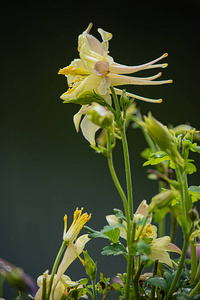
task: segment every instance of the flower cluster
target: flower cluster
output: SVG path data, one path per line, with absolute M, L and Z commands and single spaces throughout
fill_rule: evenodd
M 181 250 L 175 245 L 170 242 L 170 236 L 165 236 L 157 239 L 157 226 L 149 224 L 153 218 L 149 215 L 148 217 L 148 205 L 144 199 L 139 206 L 136 212 L 135 212 L 133 221 L 137 224 L 138 220 L 143 220 L 146 216 L 148 220 L 146 226 L 140 225 L 136 228 L 135 237 L 136 242 L 144 237 L 151 239 L 150 246 L 150 253 L 144 253 L 148 258 L 153 261 L 157 260 L 162 263 L 164 263 L 173 268 L 172 259 L 171 261 L 168 251 L 176 252 L 181 254 Z M 127 226 L 126 221 L 120 219 L 119 223 L 119 218 L 114 215 L 107 215 L 106 218 L 108 223 L 112 226 L 118 224 L 120 231 L 120 236 L 125 239 L 128 237 L 126 232 Z

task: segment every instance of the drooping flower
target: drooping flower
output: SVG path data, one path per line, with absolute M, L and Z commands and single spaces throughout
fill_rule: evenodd
M 161 73 L 149 77 L 141 78 L 126 76 L 127 74 L 131 74 L 143 70 L 155 68 L 163 68 L 167 66 L 167 64 L 156 64 L 156 63 L 169 55 L 165 53 L 160 57 L 148 63 L 137 66 L 127 66 L 116 63 L 112 57 L 108 55 L 109 40 L 112 40 L 112 34 L 100 29 L 98 31 L 102 38 L 102 42 L 101 42 L 89 33 L 92 27 L 92 23 L 90 23 L 87 29 L 80 35 L 79 34 L 78 43 L 79 59 L 73 60 L 70 65 L 60 70 L 58 73 L 67 76 L 68 90 L 61 95 L 61 99 L 66 103 L 73 99 L 75 99 L 83 93 L 89 91 L 93 91 L 102 96 L 109 104 L 111 103 L 110 90 L 110 86 L 114 87 L 124 85 L 158 85 L 172 82 L 171 80 L 155 81 L 154 80 L 161 76 Z M 87 131 L 88 129 L 95 133 L 100 128 L 85 117 L 82 126 L 82 131 L 86 128 L 84 136 L 89 140 L 89 142 L 94 144 L 94 140 L 87 136 Z M 133 98 L 146 101 L 160 103 L 162 99 L 151 99 L 139 96 L 128 92 L 127 95 Z M 79 125 L 82 115 L 82 108 L 74 118 L 75 128 L 79 131 Z M 115 92 L 118 94 L 123 94 L 120 89 L 115 88 Z
M 150 217 L 149 215 L 147 224 L 144 227 L 142 231 L 142 225 L 140 225 L 136 228 L 135 237 L 136 240 L 141 239 L 144 237 L 152 239 L 150 243 L 150 247 L 151 253 L 145 253 L 145 254 L 151 261 L 159 260 L 159 262 L 164 263 L 168 265 L 172 268 L 173 266 L 172 261 L 167 251 L 177 252 L 177 253 L 181 254 L 181 250 L 175 245 L 171 243 L 170 242 L 170 238 L 169 236 L 165 236 L 160 238 L 157 238 L 157 227 L 154 225 L 150 225 L 151 219 L 151 215 Z M 112 226 L 118 224 L 120 231 L 120 236 L 126 240 L 127 236 L 126 230 L 127 226 L 126 221 L 120 219 L 120 223 L 118 219 L 115 215 L 108 215 L 110 216 L 106 216 L 107 222 Z M 139 219 L 143 220 L 142 219 L 147 216 L 148 209 L 148 205 L 146 204 L 146 200 L 143 200 L 139 207 L 134 215 L 134 220 L 136 224 Z
M 75 288 L 79 289 L 83 286 L 76 282 L 71 280 L 69 276 L 65 275 L 62 275 L 57 285 L 53 295 L 51 294 L 49 300 L 59 300 L 61 299 L 63 295 L 68 296 L 71 291 Z M 46 291 L 48 288 L 51 275 L 48 274 L 48 272 L 47 270 L 44 274 L 39 276 L 37 280 L 37 283 L 39 287 L 39 289 L 35 296 L 34 300 L 41 300 L 42 298 L 43 280 L 45 276 L 46 280 Z M 57 275 L 55 275 L 54 278 L 54 282 L 56 281 Z

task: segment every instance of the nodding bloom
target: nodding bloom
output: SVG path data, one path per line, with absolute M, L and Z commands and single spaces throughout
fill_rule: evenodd
M 151 215 L 150 217 L 149 215 L 147 224 L 144 227 L 142 231 L 142 225 L 139 225 L 136 230 L 135 235 L 135 239 L 141 239 L 144 237 L 151 238 L 152 240 L 150 243 L 150 248 L 151 252 L 150 254 L 144 253 L 151 261 L 159 260 L 159 262 L 164 263 L 173 268 L 172 261 L 167 251 L 177 252 L 177 253 L 181 254 L 181 250 L 175 245 L 171 243 L 170 242 L 170 238 L 169 236 L 165 236 L 160 238 L 157 238 L 157 227 L 153 225 L 150 224 L 151 220 Z M 120 219 L 120 223 L 118 219 L 115 215 L 108 215 L 110 216 L 106 216 L 107 221 L 111 226 L 116 225 L 118 224 L 120 231 L 120 235 L 121 237 L 126 239 L 127 235 L 126 231 L 127 225 L 126 221 Z M 142 219 L 147 216 L 148 210 L 148 205 L 146 204 L 146 200 L 143 200 L 134 215 L 134 219 L 132 219 L 136 222 L 140 219 Z
M 70 277 L 66 275 L 62 275 L 54 291 L 54 294 L 51 293 L 49 300 L 61 300 L 63 295 L 68 296 L 71 291 L 75 288 L 76 286 L 77 290 L 83 286 L 77 283 L 78 282 L 71 281 Z M 48 274 L 48 269 L 44 274 L 39 276 L 37 280 L 37 283 L 39 287 L 39 289 L 35 296 L 34 300 L 41 300 L 42 298 L 42 294 L 43 282 L 44 276 L 46 279 L 46 291 L 48 288 L 51 275 Z M 54 281 L 52 282 L 55 282 L 57 275 L 54 276 Z
M 69 66 L 63 68 L 57 73 L 67 76 L 68 90 L 61 95 L 61 99 L 66 103 L 71 99 L 75 99 L 83 93 L 87 91 L 94 91 L 100 95 L 111 105 L 111 100 L 110 93 L 111 95 L 110 86 L 115 87 L 125 85 L 157 85 L 169 83 L 173 82 L 170 80 L 154 81 L 161 76 L 161 72 L 155 75 L 148 77 L 137 77 L 127 76 L 127 74 L 132 74 L 142 70 L 157 68 L 163 68 L 167 67 L 167 63 L 157 64 L 156 63 L 169 55 L 166 53 L 156 59 L 144 64 L 136 66 L 128 66 L 116 63 L 112 57 L 108 54 L 109 42 L 112 38 L 112 34 L 99 28 L 98 31 L 100 34 L 103 42 L 101 42 L 89 33 L 92 27 L 92 23 L 90 23 L 88 27 L 78 38 L 78 46 L 79 58 L 72 61 Z M 130 93 L 126 94 L 133 98 L 145 101 L 158 103 L 162 102 L 162 99 L 153 99 L 147 98 Z M 82 113 L 81 109 L 78 114 L 74 119 L 75 126 L 78 132 Z M 88 126 L 87 122 L 92 123 L 85 116 L 86 120 L 83 129 Z M 115 92 L 120 95 L 122 94 L 122 90 L 115 88 Z M 99 128 L 94 124 L 95 131 Z M 92 126 L 90 123 L 90 131 Z

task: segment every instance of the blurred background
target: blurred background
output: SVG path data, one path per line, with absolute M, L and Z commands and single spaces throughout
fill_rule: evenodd
M 78 35 L 86 29 L 89 22 L 93 22 L 92 34 L 100 39 L 97 28 L 101 27 L 105 30 L 113 33 L 113 38 L 110 42 L 110 54 L 116 62 L 129 65 L 136 65 L 148 62 L 168 51 L 169 57 L 164 61 L 169 63 L 168 69 L 163 69 L 162 79 L 173 79 L 173 84 L 153 87 L 129 86 L 128 91 L 147 97 L 163 98 L 163 104 L 153 104 L 137 101 L 142 113 L 147 114 L 150 110 L 155 117 L 163 123 L 176 125 L 187 122 L 200 130 L 199 109 L 199 79 L 200 51 L 199 34 L 200 24 L 199 17 L 200 11 L 199 1 L 139 1 L 91 2 L 54 1 L 50 2 L 28 1 L 7 2 L 1 5 L 1 58 L 1 103 L 1 115 L 0 172 L 1 180 L 0 197 L 0 257 L 22 268 L 35 279 L 47 269 L 51 270 L 53 262 L 62 242 L 63 224 L 63 216 L 67 212 L 70 225 L 75 207 L 82 207 L 93 216 L 87 225 L 99 231 L 106 224 L 105 215 L 112 213 L 113 208 L 122 208 L 122 204 L 113 184 L 108 170 L 106 158 L 95 153 L 81 134 L 76 132 L 73 123 L 73 115 L 79 110 L 79 106 L 72 104 L 63 104 L 60 95 L 67 90 L 65 77 L 56 75 L 59 69 L 69 64 L 74 58 L 78 58 L 77 43 Z M 141 132 L 130 127 L 127 133 L 129 142 L 134 191 L 134 204 L 136 208 L 143 199 L 149 201 L 157 192 L 157 184 L 147 179 L 146 168 L 141 166 L 144 161 L 139 155 L 146 145 Z M 102 247 L 107 245 L 105 240 L 93 240 L 86 246 L 94 261 L 98 260 L 98 271 L 109 277 L 125 270 L 124 259 L 117 257 L 105 257 L 100 255 Z M 114 152 L 114 161 L 118 175 L 124 187 L 124 170 L 121 146 L 119 142 Z M 67 273 L 74 281 L 85 276 L 85 272 L 78 259 L 68 269 Z M 200 185 L 199 175 L 196 173 L 189 178 L 189 184 Z M 5 296 L 9 297 L 15 295 L 9 287 Z M 199 170 L 200 168 L 199 156 L 194 155 Z M 142 72 L 136 76 L 147 75 Z M 156 74 L 154 70 L 147 74 Z

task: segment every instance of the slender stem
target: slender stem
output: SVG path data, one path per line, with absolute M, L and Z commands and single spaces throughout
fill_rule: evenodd
M 146 261 L 142 261 L 139 267 L 134 279 L 133 280 L 133 284 L 135 292 L 135 299 L 139 300 L 141 299 L 139 291 L 138 282 L 142 271 L 145 265 Z
M 195 282 L 200 281 L 200 258 L 198 261 L 198 266 L 197 271 L 195 277 L 195 281 L 197 281 Z
M 134 258 L 132 254 L 131 256 L 129 252 L 128 257 L 127 268 L 126 279 L 125 294 L 125 298 L 123 299 L 128 300 L 131 298 L 129 297 L 130 291 L 130 279 L 132 274 L 132 270 L 134 262 Z M 136 298 L 137 300 L 139 299 L 137 298 Z
M 190 241 L 191 258 L 191 284 L 194 284 L 195 283 L 195 279 L 197 271 L 197 259 L 196 248 L 194 244 L 194 241 Z M 194 230 L 194 225 L 193 227 L 193 232 Z
M 185 260 L 185 259 L 187 252 L 189 240 L 189 234 L 188 234 L 184 236 L 184 242 L 182 252 L 181 258 L 177 269 L 176 272 L 176 274 L 171 285 L 170 289 L 167 294 L 164 300 L 169 300 L 173 294 L 176 288 L 177 283 L 180 277 Z
M 200 280 L 195 287 L 188 296 L 189 298 L 196 294 L 196 293 L 200 288 Z
M 154 278 L 157 274 L 158 266 L 158 261 L 157 259 L 154 263 L 153 276 Z M 152 286 L 151 289 L 151 300 L 154 300 L 155 298 L 155 286 Z
M 46 300 L 49 300 L 50 295 L 53 282 L 54 276 L 56 272 L 58 264 L 60 260 L 62 254 L 64 250 L 67 245 L 67 243 L 68 242 L 64 241 L 63 242 L 60 249 L 58 253 L 55 261 L 53 267 L 50 279 L 49 284 Z
M 46 278 L 44 275 L 43 279 L 42 290 L 42 300 L 45 300 L 46 298 Z
M 123 204 L 125 212 L 125 213 L 127 220 L 127 225 L 128 227 L 130 223 L 129 218 L 128 208 L 127 201 L 126 197 L 122 188 L 120 184 L 114 168 L 112 155 L 111 146 L 111 139 L 110 134 L 107 130 L 107 143 L 108 159 L 108 163 L 111 175 L 114 183 L 121 197 Z
M 131 174 L 130 163 L 128 147 L 127 138 L 126 140 L 125 126 L 123 126 L 121 130 L 122 143 L 123 145 L 124 157 L 126 173 L 127 190 L 128 196 L 128 200 L 129 214 L 130 220 L 133 220 L 133 201 L 132 184 Z
M 93 300 L 96 300 L 97 299 L 96 294 L 96 290 L 95 279 L 92 279 L 92 283 L 93 293 Z

